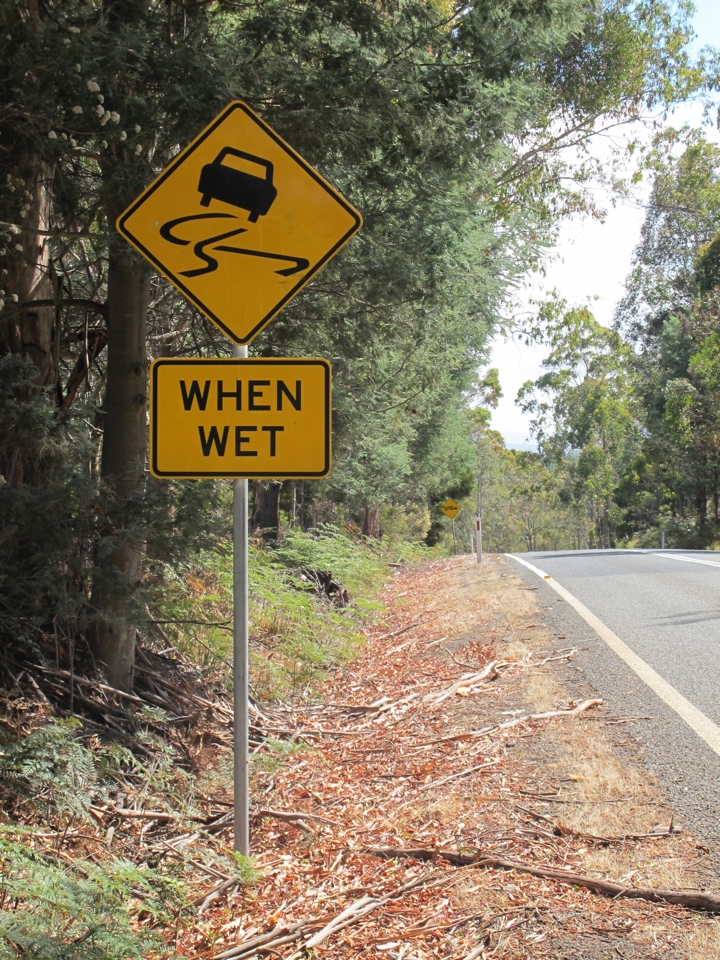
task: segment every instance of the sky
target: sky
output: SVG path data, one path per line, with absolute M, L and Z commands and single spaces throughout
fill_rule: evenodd
M 612 207 L 607 196 L 605 204 L 607 214 L 603 223 L 583 216 L 574 218 L 563 225 L 557 246 L 547 267 L 545 277 L 532 279 L 524 294 L 527 303 L 554 289 L 573 307 L 588 303 L 599 322 L 609 325 L 612 321 L 615 305 L 622 296 L 634 249 L 639 239 L 644 213 L 639 202 L 624 202 Z M 514 402 L 518 391 L 525 381 L 537 378 L 542 372 L 541 362 L 547 350 L 541 347 L 524 345 L 517 340 L 499 337 L 494 341 L 488 367 L 498 367 L 504 397 L 492 415 L 491 425 L 503 435 L 507 446 L 531 450 L 535 446 L 529 431 L 529 419 Z M 696 11 L 693 22 L 697 36 L 696 48 L 708 45 L 720 48 L 720 3 L 716 0 L 695 0 Z M 697 106 L 685 105 L 676 110 L 668 122 L 674 126 L 690 123 L 701 125 L 701 111 Z M 706 127 L 706 135 L 720 141 L 718 131 Z

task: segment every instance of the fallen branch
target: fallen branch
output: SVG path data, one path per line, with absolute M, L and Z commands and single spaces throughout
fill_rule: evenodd
M 646 888 L 632 887 L 611 881 L 599 879 L 578 873 L 485 855 L 480 852 L 473 854 L 463 854 L 459 852 L 421 848 L 368 848 L 365 852 L 389 859 L 409 858 L 424 861 L 443 860 L 457 866 L 468 866 L 517 871 L 545 879 L 552 879 L 613 898 L 639 899 L 657 903 L 668 903 L 715 914 L 720 913 L 720 896 L 698 891 L 685 891 L 656 888 Z
M 304 812 L 289 812 L 281 811 L 265 808 L 253 812 L 252 817 L 255 821 L 264 818 L 272 818 L 291 823 L 310 820 L 318 822 L 326 825 L 337 826 L 342 825 L 337 821 L 333 820 L 323 816 Z
M 226 892 L 239 884 L 238 878 L 229 878 L 209 892 L 206 896 L 197 898 L 195 902 L 198 914 L 202 914 L 209 905 Z
M 549 817 L 524 807 L 519 804 L 515 804 L 516 807 L 533 818 L 550 824 L 552 831 L 542 831 L 535 828 L 522 828 L 523 832 L 527 832 L 548 837 L 570 837 L 600 846 L 608 846 L 625 843 L 629 841 L 635 842 L 660 838 L 680 836 L 683 832 L 676 828 L 672 819 L 667 827 L 660 827 L 648 833 L 641 833 L 605 836 L 586 833 L 575 830 L 565 825 L 557 823 Z
M 419 618 L 418 620 L 395 631 L 386 634 L 376 638 L 376 642 L 380 642 L 388 640 L 401 635 L 427 622 Z
M 547 657 L 540 661 L 525 660 L 521 661 L 496 660 L 489 663 L 476 673 L 465 675 L 438 694 L 434 693 L 429 694 L 424 698 L 424 702 L 439 704 L 464 688 L 471 688 L 485 680 L 493 680 L 498 676 L 500 671 L 512 666 L 526 668 L 542 666 L 550 662 L 571 659 L 577 651 L 573 648 Z M 458 662 L 450 651 L 446 651 L 454 661 Z
M 577 652 L 577 648 L 568 648 L 565 650 L 556 651 L 541 660 L 528 659 L 524 661 L 520 661 L 517 665 L 527 667 L 539 667 L 551 662 L 556 662 L 562 660 L 568 660 L 574 657 Z
M 586 700 L 569 709 L 552 711 L 536 714 L 530 714 L 507 723 L 501 724 L 501 728 L 509 727 L 527 720 L 539 720 L 550 719 L 558 717 L 573 717 L 595 706 L 602 706 L 605 702 L 600 698 Z
M 483 943 L 476 947 L 468 954 L 462 960 L 475 960 L 481 956 L 487 945 L 486 941 L 483 941 Z
M 374 714 L 378 716 L 404 704 L 409 703 L 417 699 L 419 693 L 413 692 L 397 700 L 392 700 L 385 696 L 370 704 L 329 704 L 329 706 L 349 715 L 361 715 Z
M 294 941 L 301 938 L 306 930 L 316 922 L 311 919 L 288 925 L 284 923 L 279 923 L 269 932 L 251 938 L 227 950 L 215 955 L 215 960 L 232 960 L 249 955 L 258 950 L 271 952 L 277 947 Z
M 384 900 L 365 895 L 350 905 L 328 923 L 304 944 L 303 950 L 309 950 L 321 944 L 333 933 L 369 913 L 381 904 Z
M 471 687 L 485 680 L 495 679 L 498 675 L 498 670 L 507 665 L 504 661 L 492 661 L 485 666 L 482 670 L 474 674 L 467 674 L 440 692 L 428 694 L 424 699 L 425 702 L 430 702 L 436 705 L 442 702 L 464 687 Z
M 603 699 L 591 699 L 580 703 L 568 710 L 551 711 L 539 714 L 526 714 L 504 722 L 477 730 L 455 735 L 448 736 L 417 744 L 411 749 L 418 750 L 443 743 L 481 738 L 491 736 L 499 731 L 511 728 L 528 721 L 536 721 L 564 717 L 574 717 L 595 706 L 604 705 Z
M 298 960 L 307 950 L 321 943 L 333 934 L 362 918 L 376 908 L 396 899 L 421 886 L 438 886 L 438 879 L 432 884 L 427 883 L 433 876 L 433 872 L 427 872 L 382 897 L 363 896 L 351 904 L 334 917 L 311 918 L 289 925 L 280 923 L 271 931 L 241 942 L 228 950 L 215 955 L 215 960 L 238 960 L 242 957 L 246 958 L 258 952 L 271 953 L 278 947 L 301 939 L 307 935 L 311 935 L 301 948 L 291 955 L 289 960 Z M 440 882 L 446 882 L 446 878 L 439 878 Z

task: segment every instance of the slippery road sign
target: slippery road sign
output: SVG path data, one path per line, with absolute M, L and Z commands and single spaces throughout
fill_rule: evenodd
M 323 359 L 180 359 L 160 358 L 150 366 L 150 471 L 157 478 L 288 478 L 319 479 L 329 474 L 331 465 L 331 366 Z
M 186 147 L 118 219 L 117 230 L 236 344 L 249 343 L 361 227 L 360 214 L 242 101 L 233 102 Z
M 460 505 L 451 498 L 448 498 L 441 508 L 442 512 L 451 519 L 454 519 L 460 509 Z

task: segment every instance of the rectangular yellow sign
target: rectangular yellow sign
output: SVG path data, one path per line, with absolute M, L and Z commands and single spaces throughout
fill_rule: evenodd
M 161 358 L 150 366 L 150 472 L 157 478 L 195 478 L 318 479 L 328 475 L 331 468 L 331 368 L 324 359 L 187 359 Z

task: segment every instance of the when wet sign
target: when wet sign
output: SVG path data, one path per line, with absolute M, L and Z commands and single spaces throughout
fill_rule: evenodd
M 317 479 L 329 475 L 331 463 L 331 366 L 323 359 L 162 359 L 153 362 L 150 374 L 150 473 L 159 478 L 194 478 Z
M 348 202 L 242 101 L 233 102 L 184 149 L 117 220 L 118 231 L 236 344 L 248 344 L 361 227 L 362 217 Z

